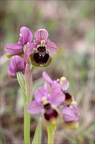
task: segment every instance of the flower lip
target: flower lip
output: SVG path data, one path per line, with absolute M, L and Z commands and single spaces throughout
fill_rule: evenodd
M 46 103 L 48 104 L 44 105 L 44 109 L 45 111 L 44 116 L 47 121 L 49 121 L 53 119 L 56 119 L 58 116 L 58 112 L 52 107 L 50 103 Z
M 34 50 L 34 53 L 30 55 L 31 62 L 32 62 L 35 66 L 35 63 L 38 65 L 43 65 L 41 66 L 46 65 L 46 66 L 51 62 L 51 58 L 48 53 L 46 49 L 46 47 L 39 46 L 35 52 Z M 33 63 L 33 62 L 34 62 L 34 63 Z
M 44 46 L 45 47 L 41 46 L 40 46 L 36 49 L 40 52 L 38 53 L 45 53 L 46 51 L 46 47 Z
M 46 103 L 48 104 L 44 104 L 43 106 L 45 110 L 49 109 L 50 105 L 51 107 L 50 103 Z
M 45 47 L 41 47 L 41 46 L 37 48 L 38 53 L 39 57 L 39 61 L 43 61 L 44 58 L 46 54 L 46 48 Z
M 73 99 L 72 98 L 72 96 L 67 92 L 62 90 L 65 95 L 65 100 Z

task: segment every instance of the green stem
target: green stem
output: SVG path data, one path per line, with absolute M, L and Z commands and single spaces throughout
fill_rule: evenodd
M 54 142 L 54 134 L 50 135 L 52 134 L 48 133 L 48 144 L 53 144 Z
M 54 134 L 56 126 L 57 125 L 50 124 L 47 126 L 48 138 L 48 144 L 53 144 L 54 142 Z
M 27 111 L 27 104 L 30 103 L 26 101 L 25 96 L 24 99 L 24 144 L 30 144 L 30 115 Z
M 26 68 L 26 74 L 24 78 L 24 75 L 22 73 L 18 72 L 17 75 L 17 79 L 20 86 L 22 90 L 23 94 L 24 108 L 24 144 L 30 144 L 30 115 L 31 114 L 27 113 L 27 106 L 30 102 L 30 97 L 31 99 L 30 94 L 31 94 L 30 91 L 31 86 L 32 88 L 31 83 L 31 77 L 30 72 L 32 72 L 28 70 L 30 70 L 28 65 Z

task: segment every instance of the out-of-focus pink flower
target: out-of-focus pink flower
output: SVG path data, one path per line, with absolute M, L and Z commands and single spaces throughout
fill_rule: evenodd
M 7 54 L 10 55 L 19 55 L 23 53 L 23 49 L 24 45 L 28 43 L 29 41 L 29 44 L 32 40 L 32 32 L 28 29 L 30 28 L 24 27 L 23 26 L 20 30 L 20 38 L 18 42 L 19 43 L 7 44 L 6 44 L 4 48 Z
M 56 53 L 58 49 L 55 43 L 54 43 L 47 39 L 48 37 L 48 32 L 44 29 L 40 29 L 36 31 L 34 35 L 35 36 L 35 40 L 33 44 L 31 45 L 29 50 L 27 51 L 29 58 L 30 56 L 31 62 L 34 66 L 46 66 L 50 64 L 48 63 L 50 63 L 52 59 L 51 56 L 55 54 L 56 54 Z
M 73 96 L 66 91 L 67 90 L 69 86 L 69 82 L 68 81 L 65 77 L 60 77 L 62 78 L 53 81 L 47 74 L 46 72 L 42 72 L 44 73 L 42 75 L 45 81 L 44 85 L 45 89 L 46 89 L 51 93 L 53 91 L 59 91 L 59 89 L 61 93 L 62 92 L 64 96 L 65 94 L 65 98 L 64 103 L 66 104 L 70 104 L 73 100 Z
M 24 73 L 25 71 L 25 66 L 23 58 L 20 57 L 16 55 L 17 56 L 13 56 L 10 61 L 10 63 L 8 67 L 8 75 L 13 78 L 17 78 L 16 77 L 17 72 L 21 72 Z
M 77 106 L 66 106 L 68 105 L 64 106 L 63 105 L 62 114 L 64 122 L 67 122 L 78 121 L 79 112 Z
M 54 90 L 55 88 L 55 90 L 60 87 L 61 91 L 64 91 L 68 89 L 69 85 L 69 83 L 65 77 L 61 77 L 61 78 L 54 81 L 48 76 L 46 72 L 42 72 L 44 73 L 42 75 L 45 81 L 45 85 L 44 85 L 46 89 L 48 89 L 50 91 Z
M 78 106 L 72 105 L 74 104 L 68 105 L 64 104 L 64 105 L 61 112 L 63 120 L 62 125 L 63 128 L 76 129 L 78 128 L 78 123 L 79 115 L 79 111 L 77 107 Z
M 55 107 L 59 106 L 64 100 L 65 97 L 60 94 L 61 93 L 55 92 L 50 93 L 52 94 L 48 93 L 48 92 L 47 90 L 41 87 L 39 88 L 37 88 L 39 89 L 35 91 L 35 100 L 34 100 L 28 105 L 27 110 L 30 114 L 37 114 L 41 112 L 45 113 L 44 114 L 44 116 L 46 120 L 50 120 L 52 118 L 56 117 L 58 115 L 56 109 L 55 111 Z

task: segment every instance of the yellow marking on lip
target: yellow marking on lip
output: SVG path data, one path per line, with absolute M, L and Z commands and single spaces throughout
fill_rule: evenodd
M 61 77 L 60 80 L 60 84 L 63 84 L 63 80 L 64 81 L 67 79 L 65 77 Z

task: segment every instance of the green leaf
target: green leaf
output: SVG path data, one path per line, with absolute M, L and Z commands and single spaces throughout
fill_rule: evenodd
M 24 75 L 20 72 L 18 72 L 17 75 L 17 79 L 20 86 L 22 90 L 24 95 L 26 96 L 25 87 L 25 80 Z
M 35 132 L 34 138 L 32 142 L 32 144 L 41 144 L 41 138 L 42 134 L 41 129 L 41 118 L 40 118 Z

